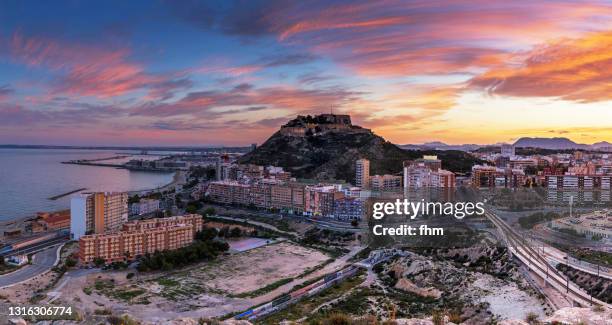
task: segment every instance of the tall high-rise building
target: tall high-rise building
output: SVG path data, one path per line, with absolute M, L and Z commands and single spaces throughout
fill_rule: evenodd
M 76 196 L 71 199 L 71 232 L 73 239 L 77 239 L 86 233 L 104 233 L 110 231 L 119 230 L 124 223 L 128 220 L 128 194 L 124 192 L 97 192 L 83 194 Z
M 360 159 L 356 161 L 356 183 L 355 183 L 357 187 L 365 188 L 369 188 L 370 178 L 370 161 L 366 159 Z
M 70 213 L 71 214 L 70 221 L 70 231 L 72 239 L 77 240 L 81 237 L 85 235 L 87 231 L 87 220 L 86 216 L 87 212 L 87 195 L 79 195 L 71 198 Z

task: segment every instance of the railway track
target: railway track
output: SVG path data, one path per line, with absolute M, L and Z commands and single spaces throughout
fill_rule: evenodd
M 611 308 L 610 304 L 604 302 L 593 297 L 555 269 L 548 264 L 548 261 L 529 245 L 524 237 L 509 226 L 506 222 L 490 211 L 486 211 L 485 214 L 490 221 L 499 229 L 508 247 L 513 253 L 516 256 L 533 271 L 541 277 L 555 289 L 564 294 L 574 302 L 584 306 L 594 305 L 598 305 Z

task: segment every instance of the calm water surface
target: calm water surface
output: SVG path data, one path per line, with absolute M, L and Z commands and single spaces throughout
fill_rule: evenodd
M 47 198 L 81 188 L 85 187 L 89 191 L 120 191 L 141 190 L 162 186 L 172 181 L 173 173 L 157 173 L 137 171 L 104 167 L 61 164 L 62 161 L 81 159 L 92 159 L 116 156 L 125 153 L 117 150 L 81 150 L 51 149 L 0 149 L 0 221 L 32 215 L 39 211 L 47 211 L 68 208 L 70 200 L 69 196 L 53 201 Z M 130 159 L 117 160 L 104 162 L 122 162 Z

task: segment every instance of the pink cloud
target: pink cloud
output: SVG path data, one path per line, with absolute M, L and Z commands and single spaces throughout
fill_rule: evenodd
M 305 45 L 318 54 L 327 56 L 361 74 L 379 76 L 395 76 L 471 72 L 501 63 L 517 48 L 526 48 L 555 37 L 578 34 L 586 29 L 612 27 L 600 18 L 612 16 L 612 7 L 604 3 L 570 3 L 563 1 L 531 2 L 459 1 L 401 1 L 389 0 L 376 2 L 352 2 L 348 4 L 293 4 L 271 9 L 265 18 L 270 30 L 284 43 Z
M 27 37 L 19 33 L 14 33 L 10 41 L 10 54 L 13 59 L 29 66 L 49 68 L 61 75 L 52 83 L 51 90 L 53 94 L 67 94 L 105 98 L 122 95 L 140 89 L 154 88 L 150 96 L 168 96 L 172 86 L 181 87 L 185 84 L 172 84 L 171 82 L 174 76 L 166 76 L 147 73 L 142 65 L 129 60 L 130 51 L 126 48 L 111 49 L 89 44 L 70 43 L 41 37 Z

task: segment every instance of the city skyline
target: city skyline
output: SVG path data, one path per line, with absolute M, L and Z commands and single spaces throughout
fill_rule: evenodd
M 24 1 L 0 3 L 0 144 L 101 145 L 166 145 L 170 146 L 239 145 L 265 141 L 278 127 L 296 115 L 330 112 L 352 115 L 354 123 L 368 128 L 397 144 L 439 141 L 451 144 L 512 142 L 521 137 L 567 137 L 578 143 L 612 142 L 610 68 L 612 64 L 612 4 L 598 1 L 543 1 L 535 3 L 512 3 L 485 1 L 288 2 L 123 2 L 91 3 L 68 2 L 38 3 Z

